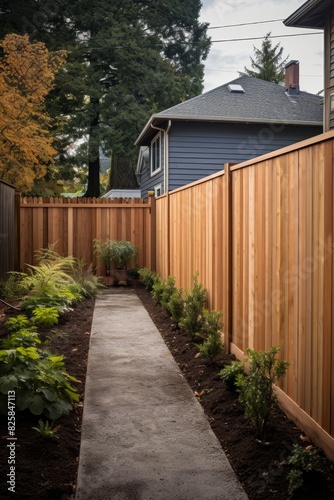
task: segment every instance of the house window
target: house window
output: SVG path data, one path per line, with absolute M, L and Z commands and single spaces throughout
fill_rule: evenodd
M 154 186 L 155 196 L 156 197 L 160 196 L 162 193 L 162 185 L 161 183 L 158 185 Z
M 159 133 L 154 139 L 151 144 L 151 175 L 154 175 L 160 171 L 161 171 L 161 133 Z

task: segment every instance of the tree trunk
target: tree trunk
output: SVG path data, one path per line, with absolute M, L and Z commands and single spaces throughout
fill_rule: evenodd
M 97 98 L 91 98 L 91 104 L 94 111 L 93 117 L 90 123 L 89 132 L 89 146 L 88 175 L 88 180 L 87 189 L 83 197 L 100 197 L 100 170 L 99 147 L 99 132 L 98 128 L 99 124 L 99 102 Z

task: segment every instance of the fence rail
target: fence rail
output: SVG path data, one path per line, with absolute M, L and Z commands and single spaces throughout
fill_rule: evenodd
M 287 411 L 303 423 L 307 422 L 315 439 L 321 434 L 322 445 L 334 460 L 334 307 L 333 228 L 334 224 L 333 187 L 334 134 L 331 132 L 238 165 L 226 165 L 224 171 L 174 191 L 157 199 L 157 271 L 163 276 L 174 275 L 178 286 L 191 289 L 192 277 L 196 270 L 208 292 L 208 303 L 211 308 L 225 311 L 224 338 L 230 349 L 240 357 L 247 347 L 262 351 L 274 345 L 280 345 L 282 358 L 292 361 L 287 376 L 280 385 L 280 398 Z
M 51 244 L 56 244 L 57 252 L 62 255 L 73 255 L 88 264 L 92 264 L 98 275 L 102 275 L 104 271 L 102 263 L 98 260 L 93 250 L 93 239 L 106 240 L 128 240 L 140 246 L 141 250 L 137 264 L 141 266 L 153 267 L 154 263 L 154 252 L 155 244 L 151 241 L 155 234 L 152 230 L 151 215 L 155 200 L 129 199 L 51 198 L 22 198 L 20 208 L 20 269 L 25 271 L 27 264 L 34 264 L 34 252 Z

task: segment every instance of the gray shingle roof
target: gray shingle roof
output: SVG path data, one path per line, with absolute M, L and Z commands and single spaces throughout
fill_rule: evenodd
M 300 125 L 323 125 L 323 98 L 303 91 L 296 95 L 287 95 L 284 86 L 258 79 L 247 75 L 243 75 L 236 79 L 212 90 L 156 114 L 152 115 L 134 144 L 140 145 L 147 143 L 153 132 L 151 124 L 159 125 L 163 122 L 169 120 L 216 121 L 220 122 L 253 123 L 270 123 Z M 228 87 L 231 84 L 243 86 L 244 92 L 231 92 Z
M 313 124 L 322 123 L 323 108 L 322 99 L 318 96 L 305 92 L 301 92 L 297 95 L 291 96 L 287 95 L 283 86 L 255 78 L 247 75 L 243 75 L 237 79 L 196 97 L 158 113 L 155 117 L 165 117 L 178 119 L 191 117 L 201 119 L 215 118 L 220 120 L 235 121 L 281 121 L 292 123 L 309 122 Z M 230 92 L 228 87 L 231 83 L 241 85 L 245 92 L 241 93 Z

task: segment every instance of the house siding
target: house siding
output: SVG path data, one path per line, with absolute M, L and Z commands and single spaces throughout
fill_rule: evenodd
M 154 187 L 160 184 L 162 188 L 162 192 L 164 192 L 164 164 L 165 160 L 164 141 L 164 135 L 162 132 L 161 139 L 161 160 L 162 166 L 161 171 L 152 176 L 151 173 L 151 158 L 149 157 L 148 165 L 145 166 L 141 172 L 140 185 L 141 193 L 141 197 L 147 197 L 147 191 L 150 189 L 154 189 Z M 150 155 L 151 153 L 151 147 L 150 149 Z
M 312 126 L 308 127 L 268 124 L 234 124 L 174 122 L 169 133 L 169 190 L 175 189 L 223 169 L 226 162 L 239 163 L 322 133 L 322 127 Z

